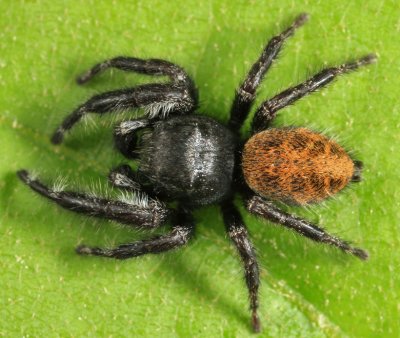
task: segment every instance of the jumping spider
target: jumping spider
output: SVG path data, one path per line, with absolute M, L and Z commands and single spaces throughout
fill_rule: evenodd
M 128 57 L 117 57 L 98 64 L 77 79 L 78 84 L 83 84 L 110 67 L 149 75 L 169 76 L 170 82 L 146 84 L 132 88 L 113 91 L 94 96 L 66 117 L 50 139 L 55 144 L 61 143 L 65 134 L 88 113 L 100 114 L 142 108 L 146 111 L 145 117 L 121 122 L 115 129 L 115 146 L 129 159 L 139 158 L 139 167 L 136 173 L 127 165 L 122 165 L 110 171 L 109 178 L 112 185 L 132 194 L 132 202 L 109 199 L 72 191 L 65 191 L 48 187 L 24 170 L 18 172 L 19 178 L 33 190 L 69 210 L 126 224 L 143 229 L 156 229 L 172 218 L 172 230 L 167 234 L 110 248 L 103 248 L 81 245 L 76 248 L 78 254 L 124 259 L 151 253 L 159 253 L 183 246 L 193 237 L 195 226 L 191 210 L 205 205 L 218 203 L 221 208 L 227 234 L 234 243 L 243 262 L 245 279 L 249 293 L 252 327 L 257 332 L 261 330 L 258 313 L 259 268 L 253 246 L 242 218 L 233 201 L 234 194 L 238 192 L 244 197 L 246 207 L 249 212 L 291 229 L 315 241 L 335 246 L 364 260 L 369 256 L 364 250 L 350 246 L 348 242 L 331 235 L 321 228 L 305 220 L 280 210 L 272 201 L 301 205 L 320 202 L 343 189 L 350 181 L 357 182 L 361 179 L 362 162 L 351 159 L 342 147 L 332 140 L 319 133 L 303 128 L 271 128 L 270 124 L 278 111 L 308 94 L 327 85 L 337 76 L 374 62 L 377 58 L 372 54 L 339 66 L 325 69 L 302 83 L 286 90 L 266 101 L 257 109 L 251 127 L 251 136 L 245 140 L 241 139 L 239 131 L 249 112 L 255 98 L 257 88 L 287 39 L 308 20 L 308 15 L 300 14 L 291 26 L 270 40 L 235 95 L 227 127 L 208 117 L 194 114 L 198 101 L 194 82 L 181 67 L 167 61 L 155 59 L 145 60 Z M 177 201 L 177 208 L 168 207 L 163 201 Z

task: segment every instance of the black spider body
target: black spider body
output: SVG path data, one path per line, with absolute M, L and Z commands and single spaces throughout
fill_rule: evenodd
M 365 260 L 368 256 L 366 252 L 333 235 L 312 223 L 285 212 L 274 205 L 274 201 L 304 204 L 319 202 L 343 189 L 350 181 L 357 182 L 361 177 L 362 162 L 354 160 L 335 142 L 318 133 L 302 128 L 269 128 L 278 111 L 306 95 L 329 84 L 335 77 L 371 63 L 376 59 L 372 54 L 336 67 L 324 69 L 304 82 L 288 89 L 262 103 L 255 113 L 249 134 L 244 140 L 240 134 L 240 129 L 249 113 L 256 95 L 256 90 L 287 39 L 307 20 L 307 14 L 302 14 L 284 31 L 270 40 L 236 92 L 226 127 L 211 118 L 193 114 L 198 106 L 197 90 L 194 82 L 182 68 L 170 62 L 156 59 L 145 60 L 129 57 L 117 57 L 98 64 L 78 78 L 78 84 L 84 84 L 101 72 L 109 68 L 145 74 L 170 77 L 167 83 L 152 83 L 96 95 L 78 107 L 64 119 L 51 138 L 54 144 L 61 143 L 66 132 L 89 113 L 104 114 L 139 108 L 146 110 L 143 117 L 120 122 L 115 129 L 115 145 L 126 158 L 139 160 L 139 167 L 136 172 L 125 164 L 111 170 L 108 177 L 113 186 L 124 191 L 124 199 L 114 199 L 47 186 L 24 169 L 17 173 L 22 181 L 35 191 L 67 209 L 95 217 L 104 218 L 144 229 L 155 229 L 165 224 L 168 218 L 172 224 L 170 232 L 110 248 L 103 248 L 81 245 L 75 250 L 82 255 L 93 255 L 119 259 L 125 259 L 151 253 L 160 253 L 183 246 L 193 237 L 195 228 L 192 210 L 202 205 L 218 204 L 221 210 L 227 234 L 236 247 L 243 263 L 245 280 L 248 289 L 253 330 L 260 331 L 258 312 L 259 269 L 254 249 L 244 222 L 232 198 L 240 193 L 249 212 L 291 229 L 314 241 L 331 245 Z
M 142 137 L 142 142 L 140 152 L 140 163 L 138 173 L 148 179 L 155 194 L 161 198 L 171 200 L 176 200 L 187 206 L 199 206 L 219 202 L 230 195 L 235 159 L 235 137 L 229 129 L 212 119 L 197 115 L 189 115 L 176 117 L 163 121 L 156 122 L 151 130 Z

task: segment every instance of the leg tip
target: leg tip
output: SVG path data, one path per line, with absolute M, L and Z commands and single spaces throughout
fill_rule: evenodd
M 57 145 L 61 143 L 62 143 L 63 139 L 63 132 L 59 130 L 55 131 L 51 138 L 51 143 L 55 145 Z
M 297 27 L 301 26 L 307 22 L 309 20 L 310 16 L 309 14 L 304 12 L 297 16 L 297 18 L 295 20 L 295 26 Z
M 256 312 L 253 312 L 252 315 L 252 324 L 253 330 L 256 334 L 257 333 L 261 332 L 261 325 L 260 320 Z
M 31 177 L 31 176 L 27 170 L 23 169 L 16 171 L 17 176 L 21 179 L 20 180 L 27 184 L 32 180 Z
M 368 252 L 367 252 L 364 250 L 359 248 L 355 248 L 350 252 L 354 255 L 362 260 L 368 260 L 369 256 Z
M 76 253 L 80 255 L 91 255 L 93 252 L 92 248 L 89 247 L 85 245 L 80 245 L 75 248 Z
M 377 55 L 373 53 L 372 53 L 365 56 L 360 59 L 361 64 L 365 65 L 372 64 L 377 62 Z
M 84 74 L 83 74 L 79 76 L 76 78 L 76 82 L 78 85 L 82 85 L 86 83 L 88 80 L 89 79 L 86 73 Z
M 107 251 L 97 247 L 91 247 L 81 244 L 83 245 L 80 245 L 75 248 L 76 253 L 80 255 L 88 255 L 103 256 L 107 256 Z

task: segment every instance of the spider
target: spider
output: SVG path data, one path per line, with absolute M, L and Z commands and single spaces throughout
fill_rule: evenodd
M 33 190 L 69 210 L 118 222 L 143 229 L 156 229 L 170 219 L 172 224 L 169 233 L 109 248 L 104 248 L 81 245 L 75 249 L 78 254 L 124 259 L 151 253 L 160 253 L 186 245 L 194 235 L 195 223 L 192 214 L 193 209 L 210 204 L 220 205 L 227 234 L 236 247 L 243 264 L 245 280 L 249 294 L 252 327 L 256 332 L 260 332 L 260 320 L 258 314 L 259 266 L 247 229 L 233 200 L 235 193 L 242 194 L 248 212 L 291 229 L 314 241 L 334 246 L 363 260 L 368 259 L 367 251 L 351 246 L 348 242 L 330 234 L 315 224 L 281 210 L 273 202 L 304 206 L 313 203 L 318 203 L 342 190 L 350 182 L 361 181 L 362 162 L 352 159 L 340 145 L 320 133 L 304 128 L 287 127 L 271 129 L 270 125 L 279 110 L 328 84 L 338 76 L 374 62 L 377 56 L 371 54 L 336 67 L 324 69 L 304 82 L 285 90 L 262 104 L 256 111 L 251 126 L 250 138 L 243 140 L 240 135 L 240 129 L 248 115 L 256 95 L 257 88 L 287 39 L 308 20 L 308 15 L 303 13 L 284 31 L 270 40 L 236 92 L 227 127 L 208 117 L 194 114 L 198 103 L 197 90 L 193 81 L 182 68 L 168 61 L 156 59 L 145 60 L 131 57 L 116 57 L 97 64 L 77 79 L 78 84 L 84 84 L 100 73 L 110 68 L 150 75 L 167 76 L 170 81 L 165 83 L 154 83 L 108 92 L 94 96 L 80 106 L 64 119 L 51 138 L 52 143 L 60 145 L 65 134 L 88 113 L 106 114 L 139 108 L 146 110 L 143 117 L 120 122 L 115 129 L 114 135 L 116 147 L 126 158 L 139 160 L 139 166 L 135 173 L 127 163 L 111 170 L 107 177 L 113 186 L 132 196 L 130 200 L 111 199 L 47 186 L 26 170 L 17 171 L 19 178 Z

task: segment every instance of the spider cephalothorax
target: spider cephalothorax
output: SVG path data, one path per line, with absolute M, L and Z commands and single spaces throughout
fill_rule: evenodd
M 319 202 L 343 189 L 351 181 L 359 182 L 363 163 L 351 159 L 341 146 L 321 134 L 302 128 L 268 128 L 277 111 L 329 83 L 337 76 L 354 70 L 375 60 L 372 54 L 351 62 L 323 70 L 304 82 L 286 90 L 263 103 L 256 111 L 253 119 L 250 138 L 241 141 L 239 130 L 249 113 L 257 88 L 288 37 L 307 20 L 307 15 L 302 13 L 286 31 L 271 39 L 235 94 L 227 127 L 210 118 L 193 114 L 197 106 L 197 91 L 192 80 L 181 67 L 167 61 L 155 59 L 148 60 L 126 57 L 119 57 L 102 62 L 78 78 L 79 85 L 85 83 L 97 74 L 111 67 L 144 74 L 169 76 L 170 81 L 166 83 L 154 83 L 101 94 L 93 97 L 65 118 L 52 137 L 53 144 L 61 143 L 66 132 L 88 113 L 101 114 L 144 107 L 145 117 L 121 122 L 115 129 L 116 147 L 129 159 L 138 159 L 139 167 L 136 173 L 126 163 L 110 171 L 109 180 L 114 187 L 124 190 L 133 197 L 127 200 L 110 199 L 87 194 L 48 187 L 24 170 L 17 172 L 20 179 L 38 193 L 52 200 L 66 209 L 127 224 L 144 229 L 155 229 L 171 218 L 172 230 L 166 234 L 121 245 L 115 248 L 103 248 L 80 245 L 76 249 L 79 254 L 100 256 L 124 259 L 150 253 L 158 253 L 179 247 L 187 243 L 194 233 L 193 208 L 213 203 L 220 204 L 227 233 L 234 243 L 243 262 L 246 282 L 249 292 L 253 327 L 255 331 L 261 330 L 257 312 L 258 304 L 259 270 L 257 260 L 243 220 L 233 202 L 234 193 L 240 193 L 243 197 L 248 211 L 291 229 L 315 241 L 335 246 L 362 259 L 368 258 L 366 251 L 351 246 L 345 241 L 328 233 L 312 223 L 282 211 L 271 202 L 276 201 L 303 205 Z

